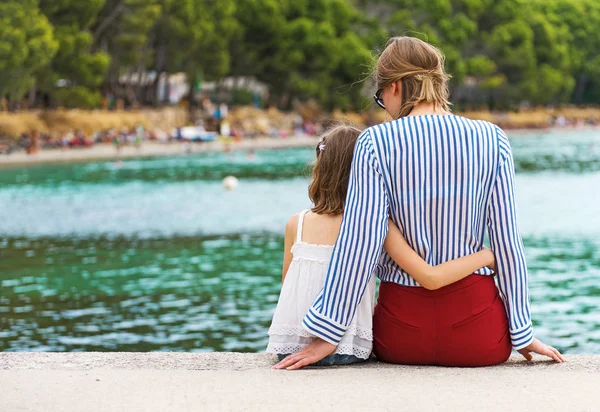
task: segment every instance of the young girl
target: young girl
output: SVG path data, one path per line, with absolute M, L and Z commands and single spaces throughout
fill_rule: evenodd
M 323 136 L 316 148 L 316 161 L 313 171 L 313 178 L 309 188 L 309 196 L 314 205 L 311 210 L 305 210 L 291 217 L 286 226 L 282 277 L 283 285 L 270 329 L 267 352 L 277 354 L 280 360 L 291 354 L 299 351 L 313 341 L 314 337 L 302 327 L 302 321 L 324 285 L 330 259 L 340 228 L 354 149 L 360 130 L 350 126 L 337 126 Z M 493 266 L 495 262 L 493 253 L 488 249 L 433 267 L 425 262 L 408 244 L 397 227 L 390 220 L 388 234 L 384 244 L 385 250 L 392 259 L 426 289 L 438 289 L 466 277 L 484 266 Z M 372 351 L 372 322 L 376 285 L 375 276 L 372 276 L 352 322 L 334 353 L 314 365 L 320 366 L 348 364 L 366 360 Z

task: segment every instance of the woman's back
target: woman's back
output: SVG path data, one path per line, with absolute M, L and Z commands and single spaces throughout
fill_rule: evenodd
M 374 153 L 382 168 L 381 172 L 389 192 L 390 217 L 399 226 L 407 241 L 423 259 L 433 266 L 480 250 L 483 244 L 491 192 L 494 186 L 502 156 L 501 147 L 508 144 L 503 134 L 495 125 L 482 121 L 476 121 L 453 115 L 425 115 L 421 116 L 409 116 L 370 129 Z M 385 253 L 380 260 L 384 267 L 380 275 L 382 279 L 410 286 L 418 285 L 410 276 L 397 267 Z M 490 274 L 491 270 L 484 268 L 477 273 Z
M 496 261 L 496 272 L 500 294 L 491 293 L 492 300 L 482 307 L 474 298 L 480 295 L 476 287 L 468 296 L 454 300 L 451 307 L 458 310 L 457 319 L 450 322 L 450 329 L 464 324 L 465 319 L 502 301 L 507 309 L 494 312 L 508 316 L 508 326 L 499 316 L 494 323 L 486 320 L 483 324 L 510 338 L 513 347 L 530 359 L 530 351 L 547 354 L 560 361 L 559 354 L 534 339 L 529 304 L 526 267 L 523 246 L 518 230 L 514 184 L 514 164 L 508 139 L 501 129 L 488 122 L 471 120 L 449 113 L 449 75 L 445 72 L 443 52 L 426 42 L 412 37 L 391 38 L 377 60 L 373 75 L 377 89 L 373 97 L 376 103 L 396 120 L 369 128 L 357 138 L 349 179 L 342 226 L 333 252 L 324 287 L 303 320 L 303 326 L 324 341 L 315 343 L 291 360 L 296 368 L 309 360 L 319 359 L 338 343 L 353 318 L 356 306 L 374 272 L 382 279 L 381 289 L 406 288 L 411 296 L 420 291 L 415 280 L 398 268 L 382 250 L 388 231 L 388 217 L 392 218 L 409 245 L 432 265 L 480 250 L 487 230 Z M 456 356 L 448 364 L 483 365 L 494 363 L 487 346 L 476 344 L 489 335 L 485 328 L 475 327 L 467 339 L 450 332 L 451 340 L 442 340 L 432 351 L 447 350 L 450 342 L 476 343 L 456 348 Z M 407 339 L 398 326 L 396 338 L 386 343 L 402 353 L 411 345 L 419 345 L 423 334 L 419 333 L 416 339 Z M 427 318 L 419 309 L 420 304 L 413 304 L 407 322 Z M 495 285 L 492 278 L 473 275 L 473 284 Z M 478 353 L 476 361 L 463 362 L 459 355 L 472 350 Z M 380 294 L 378 308 L 398 301 L 392 294 L 386 299 Z M 397 316 L 387 313 L 388 319 L 397 325 L 401 323 Z M 433 317 L 448 320 L 447 313 L 441 312 Z M 437 325 L 429 325 L 427 331 L 436 334 Z M 428 356 L 427 363 L 436 363 L 435 357 Z M 479 274 L 491 274 L 492 270 L 479 270 Z M 420 329 L 412 323 L 411 330 Z M 407 314 L 403 308 L 398 313 Z
M 366 129 L 357 141 L 343 222 L 329 269 L 336 272 L 336 276 L 328 276 L 324 294 L 315 301 L 304 321 L 304 325 L 320 337 L 319 327 L 331 335 L 343 333 L 343 325 L 352 320 L 352 308 L 373 272 L 384 282 L 391 282 L 404 286 L 419 286 L 415 280 L 399 268 L 381 248 L 387 232 L 388 215 L 404 235 L 409 245 L 430 264 L 434 265 L 476 252 L 482 248 L 486 230 L 496 257 L 498 285 L 508 307 L 511 335 L 515 346 L 531 341 L 532 329 L 527 288 L 527 271 L 522 241 L 518 232 L 514 192 L 514 166 L 508 138 L 500 128 L 488 122 L 469 120 L 457 115 L 430 115 L 410 116 Z M 476 273 L 491 275 L 493 270 L 484 267 Z M 330 292 L 335 286 L 337 294 Z

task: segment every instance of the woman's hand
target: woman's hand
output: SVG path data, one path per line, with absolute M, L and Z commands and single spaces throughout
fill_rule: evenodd
M 533 358 L 531 353 L 535 353 L 546 356 L 550 357 L 558 363 L 566 362 L 566 360 L 557 349 L 545 344 L 538 340 L 539 339 L 534 338 L 531 344 L 517 351 L 529 361 L 531 361 Z
M 273 369 L 280 369 L 295 370 L 319 361 L 334 352 L 337 346 L 329 343 L 321 339 L 318 338 L 302 350 L 288 356 L 274 366 Z

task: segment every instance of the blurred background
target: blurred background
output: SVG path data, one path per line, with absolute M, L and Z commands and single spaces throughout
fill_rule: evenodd
M 373 83 L 369 76 L 375 56 L 392 35 L 413 35 L 439 46 L 446 55 L 455 112 L 472 118 L 490 120 L 507 129 L 514 152 L 520 225 L 528 260 L 533 317 L 537 337 L 567 353 L 600 353 L 600 31 L 600 3 L 595 0 L 132 0 L 3 0 L 0 4 L 0 351 L 263 351 L 280 287 L 284 226 L 289 216 L 310 205 L 307 194 L 308 172 L 318 134 L 333 121 L 350 121 L 364 127 L 389 120 L 372 102 Z M 238 181 L 227 189 L 222 180 L 233 175 Z

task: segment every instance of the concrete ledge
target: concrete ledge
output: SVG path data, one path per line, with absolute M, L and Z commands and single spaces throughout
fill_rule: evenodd
M 44 370 L 74 370 L 119 369 L 135 370 L 140 369 L 165 370 L 206 370 L 223 371 L 268 370 L 278 361 L 274 355 L 262 353 L 235 353 L 212 352 L 196 353 L 170 352 L 76 352 L 65 353 L 47 352 L 0 352 L 0 369 L 5 370 L 27 369 Z M 395 365 L 378 362 L 368 362 L 347 367 L 338 367 L 333 369 L 371 370 L 390 369 L 411 371 L 418 370 L 501 370 L 513 368 L 540 371 L 567 371 L 600 373 L 600 356 L 588 355 L 573 355 L 568 357 L 568 362 L 559 364 L 540 358 L 532 362 L 528 362 L 520 356 L 514 355 L 504 364 L 490 368 L 450 368 L 440 367 Z M 323 370 L 332 368 L 310 368 L 310 370 Z
M 291 372 L 270 370 L 276 358 L 266 354 L 217 353 L 0 353 L 0 411 L 122 411 L 273 410 L 416 411 L 422 410 L 499 411 L 600 411 L 600 356 L 569 356 L 563 365 L 539 359 L 527 363 L 514 356 L 504 365 L 486 368 L 453 368 L 391 365 L 374 362 L 348 367 L 314 368 Z

